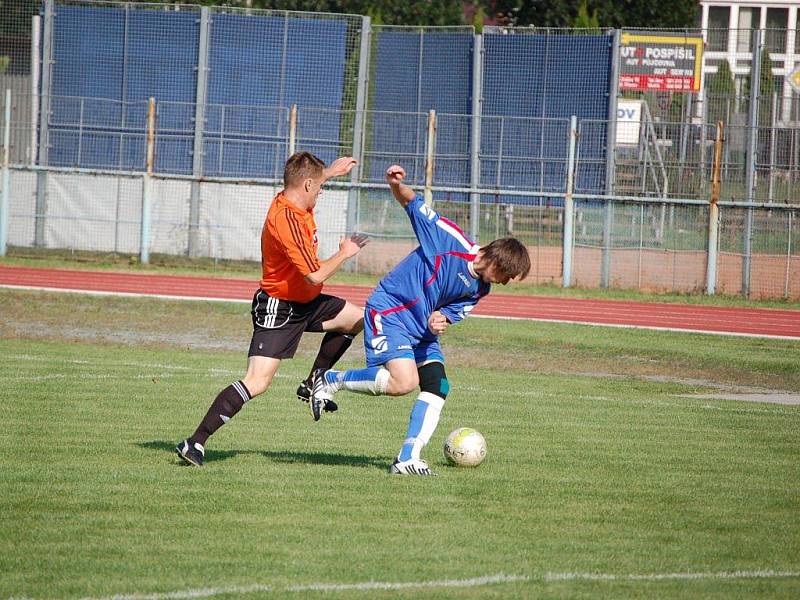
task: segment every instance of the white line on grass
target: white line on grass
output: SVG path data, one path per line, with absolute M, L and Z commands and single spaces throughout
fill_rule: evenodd
M 79 294 L 94 296 L 109 296 L 139 298 L 152 298 L 168 300 L 181 300 L 243 303 L 250 304 L 251 300 L 193 296 L 146 293 L 126 292 L 91 290 L 60 288 L 41 286 L 32 286 L 20 285 L 0 284 L 0 288 L 66 293 Z
M 682 404 L 654 400 L 650 401 L 644 400 L 620 400 L 620 402 L 626 402 L 633 405 L 647 407 L 655 406 L 681 409 L 706 410 L 737 413 L 755 413 L 777 415 L 775 414 L 797 416 L 800 412 L 792 410 L 785 410 L 780 408 L 764 409 L 744 407 L 715 406 L 708 404 L 693 404 L 689 402 Z
M 546 583 L 588 581 L 592 582 L 694 580 L 716 580 L 796 578 L 800 576 L 800 571 L 778 571 L 764 569 L 750 571 L 742 570 L 715 572 L 686 572 L 635 574 L 625 574 L 565 572 L 561 573 L 549 572 L 532 576 L 499 574 L 467 579 L 454 579 L 399 582 L 385 582 L 373 581 L 358 583 L 319 583 L 292 585 L 282 588 L 266 584 L 180 590 L 169 592 L 120 594 L 98 598 L 84 598 L 81 600 L 174 600 L 200 598 L 206 598 L 222 595 L 241 595 L 262 592 L 303 592 L 312 591 L 335 592 L 381 590 L 394 590 L 424 588 L 459 588 L 476 587 L 496 584 L 540 581 Z
M 287 591 L 297 592 L 310 591 L 345 591 L 378 590 L 393 590 L 413 588 L 445 588 L 472 587 L 502 583 L 527 581 L 531 578 L 524 576 L 520 576 L 500 574 L 469 579 L 408 582 L 369 582 L 350 584 L 320 584 L 297 585 L 288 587 Z
M 242 371 L 211 367 L 207 369 L 199 369 L 192 367 L 172 364 L 154 363 L 140 363 L 128 361 L 101 360 L 95 361 L 72 359 L 64 359 L 60 357 L 51 357 L 22 354 L 5 354 L 0 351 L 0 356 L 9 359 L 50 363 L 86 365 L 95 366 L 102 368 L 111 367 L 159 369 L 169 369 L 182 371 L 186 374 L 196 374 L 216 376 L 221 375 L 241 375 Z M 290 374 L 280 373 L 274 374 L 274 378 L 291 378 Z
M 798 341 L 798 336 L 787 336 L 768 334 L 693 329 L 689 328 L 666 327 L 643 325 L 597 322 L 565 320 L 563 319 L 553 319 L 530 317 L 520 317 L 485 315 L 478 315 L 474 313 L 470 313 L 471 318 L 489 318 L 509 320 L 525 320 L 560 324 L 583 325 L 597 327 L 609 327 L 627 329 L 637 329 L 661 331 L 667 332 L 688 333 L 729 336 L 738 337 L 763 338 Z
M 237 586 L 213 588 L 191 589 L 171 592 L 159 593 L 145 593 L 123 594 L 105 597 L 101 599 L 84 598 L 81 600 L 163 600 L 201 598 L 206 598 L 221 595 L 247 594 L 257 592 L 269 592 L 275 589 L 271 586 L 262 584 L 255 584 L 246 586 Z
M 758 570 L 754 571 L 733 571 L 713 573 L 703 572 L 687 572 L 619 575 L 598 573 L 547 573 L 542 578 L 546 582 L 563 581 L 647 581 L 680 580 L 727 579 L 774 578 L 789 578 L 800 577 L 800 572 L 786 571 Z

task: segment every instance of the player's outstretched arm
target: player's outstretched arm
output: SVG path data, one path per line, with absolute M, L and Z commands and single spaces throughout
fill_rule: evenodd
M 353 157 L 347 156 L 339 157 L 323 170 L 323 181 L 336 177 L 348 174 L 357 163 L 357 162 Z
M 416 196 L 415 192 L 409 187 L 403 183 L 406 174 L 404 168 L 398 165 L 391 165 L 386 172 L 386 179 L 389 185 L 393 195 L 403 208 Z
M 320 261 L 320 269 L 305 276 L 306 281 L 314 285 L 319 285 L 336 273 L 347 259 L 351 258 L 357 254 L 368 242 L 368 236 L 358 233 L 344 237 L 340 240 L 339 247 L 339 251 L 326 260 Z

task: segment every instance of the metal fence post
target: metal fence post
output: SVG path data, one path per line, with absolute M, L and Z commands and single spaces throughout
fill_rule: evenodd
M 576 149 L 578 133 L 577 126 L 577 116 L 573 115 L 570 119 L 569 146 L 566 179 L 566 190 L 564 206 L 564 227 L 562 259 L 562 287 L 566 288 L 571 286 L 572 273 L 574 234 L 574 201 L 573 197 Z
M 608 105 L 608 127 L 607 125 L 605 188 L 607 196 L 613 195 L 615 187 L 615 167 L 616 145 L 617 115 L 617 102 L 619 91 L 620 30 L 614 30 L 613 34 L 611 55 L 612 59 Z M 611 265 L 611 253 L 614 216 L 614 203 L 607 197 L 604 212 L 602 261 L 601 270 L 601 287 L 605 288 L 609 286 Z
M 6 89 L 5 98 L 5 103 L 2 163 L 2 194 L 0 197 L 0 256 L 6 256 L 9 221 L 10 191 L 10 174 L 9 165 L 10 143 L 11 101 L 11 89 Z
M 778 95 L 776 91 L 773 91 L 771 108 L 770 131 L 770 155 L 769 164 L 773 166 L 776 164 L 776 137 L 778 114 Z M 769 173 L 768 192 L 768 202 L 773 202 L 775 169 L 771 168 Z
M 792 256 L 792 232 L 794 211 L 788 211 L 787 257 L 785 271 L 784 297 L 788 299 L 790 290 L 790 279 L 791 271 L 790 271 Z
M 39 166 L 46 166 L 50 163 L 48 159 L 49 139 L 48 130 L 50 114 L 52 65 L 52 46 L 54 22 L 54 0 L 45 0 L 44 7 L 44 25 L 41 43 L 42 51 L 41 83 L 39 121 L 38 162 Z M 37 171 L 34 237 L 34 245 L 42 248 L 45 244 L 45 218 L 47 210 L 47 172 L 43 170 Z
M 473 190 L 479 188 L 481 171 L 480 157 L 482 114 L 483 41 L 482 34 L 473 34 L 472 94 L 471 143 L 470 150 L 470 186 Z M 470 231 L 472 239 L 477 242 L 480 236 L 480 194 L 474 191 L 470 195 Z
M 187 255 L 193 257 L 199 256 L 199 242 L 198 238 L 200 215 L 200 179 L 204 174 L 204 138 L 209 66 L 208 68 L 210 21 L 208 7 L 202 7 L 200 14 L 197 78 L 195 101 L 195 112 L 192 173 L 194 178 L 190 185 L 191 193 L 190 198 Z
M 359 55 L 358 80 L 357 84 L 353 134 L 353 156 L 357 162 L 350 175 L 351 184 L 360 183 L 364 170 L 364 125 L 366 117 L 366 108 L 368 88 L 369 59 L 371 40 L 371 20 L 370 16 L 363 16 L 362 21 Z M 356 229 L 358 224 L 359 192 L 358 188 L 352 186 L 348 192 L 348 199 L 346 223 L 346 233 L 353 233 Z
M 720 193 L 720 177 L 724 128 L 723 121 L 718 121 L 716 128 L 716 135 L 712 168 L 711 194 L 709 208 L 708 238 L 706 284 L 706 295 L 715 295 L 716 277 L 716 271 L 718 256 L 719 211 L 718 204 Z
M 31 55 L 30 64 L 31 68 L 30 87 L 30 92 L 31 96 L 30 103 L 31 116 L 30 135 L 30 144 L 28 161 L 30 165 L 35 165 L 36 161 L 38 141 L 38 120 L 39 116 L 38 112 L 40 99 L 39 94 L 40 72 L 39 58 L 40 54 L 41 34 L 41 18 L 38 14 L 32 17 L 31 30 Z
M 436 134 L 436 110 L 430 109 L 428 116 L 427 139 L 426 149 L 425 172 L 424 201 L 427 206 L 431 206 L 433 201 L 432 196 L 432 190 L 434 163 Z
M 750 93 L 748 117 L 748 139 L 746 155 L 746 199 L 748 203 L 754 202 L 755 198 L 758 127 L 760 86 L 762 47 L 762 36 L 763 30 L 755 29 L 752 35 L 752 42 L 753 46 L 750 82 Z M 751 264 L 753 215 L 753 207 L 747 206 L 746 211 L 742 268 L 742 285 L 741 292 L 744 297 L 749 297 Z
M 298 109 L 296 104 L 292 104 L 289 115 L 289 138 L 287 148 L 287 158 L 292 156 L 296 150 L 296 140 L 297 118 Z
M 140 261 L 143 265 L 149 263 L 150 230 L 151 222 L 152 200 L 152 178 L 154 170 L 155 148 L 155 99 L 151 97 L 148 104 L 148 109 L 146 147 L 146 170 L 143 177 L 142 194 L 142 202 L 140 232 Z

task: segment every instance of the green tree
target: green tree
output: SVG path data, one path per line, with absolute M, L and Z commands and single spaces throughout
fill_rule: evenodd
M 772 118 L 772 96 L 776 89 L 775 77 L 772 70 L 773 66 L 771 57 L 767 48 L 762 48 L 760 63 L 759 91 L 758 106 L 759 111 L 758 120 L 759 127 L 767 127 L 771 126 Z M 744 81 L 742 95 L 749 101 L 750 93 L 751 77 L 749 74 Z
M 706 84 L 706 101 L 708 102 L 707 115 L 707 121 L 712 124 L 722 120 L 727 126 L 731 111 L 734 109 L 733 104 L 735 96 L 735 86 L 733 74 L 728 61 L 723 59 L 716 73 L 709 75 Z
M 591 15 L 589 15 L 588 4 L 588 0 L 583 0 L 579 7 L 578 13 L 573 24 L 574 28 L 585 31 L 588 30 L 595 30 L 599 29 L 599 22 L 597 14 L 597 9 L 594 9 Z
M 534 25 L 540 27 L 572 27 L 583 3 L 587 3 L 587 13 L 596 11 L 599 27 L 606 28 L 636 27 L 641 28 L 689 28 L 697 26 L 698 4 L 695 0 L 671 0 L 667 2 L 659 2 L 652 0 L 542 0 L 482 0 L 489 16 L 500 15 L 512 24 L 522 26 Z
M 229 5 L 239 7 L 293 11 L 323 12 L 345 14 L 368 15 L 384 24 L 392 25 L 425 26 L 464 25 L 462 1 L 456 0 L 406 0 L 402 3 L 391 0 L 221 0 L 182 0 L 178 3 L 213 5 Z M 174 4 L 174 0 L 160 0 L 165 3 Z M 153 0 L 133 0 L 139 2 L 153 2 Z

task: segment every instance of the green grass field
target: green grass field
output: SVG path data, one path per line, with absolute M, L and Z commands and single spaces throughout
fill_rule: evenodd
M 172 450 L 177 441 L 191 433 L 217 391 L 242 375 L 250 326 L 246 304 L 163 301 L 0 290 L 0 399 L 3 411 L 0 433 L 0 598 L 472 598 L 797 598 L 800 594 L 800 406 L 686 397 L 701 392 L 757 387 L 800 392 L 800 343 L 794 342 L 472 318 L 448 331 L 443 341 L 452 388 L 439 427 L 425 453 L 438 478 L 395 478 L 385 472 L 403 437 L 412 398 L 377 398 L 340 394 L 340 411 L 316 423 L 292 393 L 311 363 L 319 337 L 307 335 L 295 360 L 285 362 L 268 393 L 252 401 L 208 442 L 206 466 L 200 469 L 178 465 Z M 440 448 L 447 433 L 458 426 L 474 426 L 486 436 L 490 454 L 477 470 L 446 467 Z M 344 365 L 359 365 L 362 353 L 357 343 L 342 360 Z

